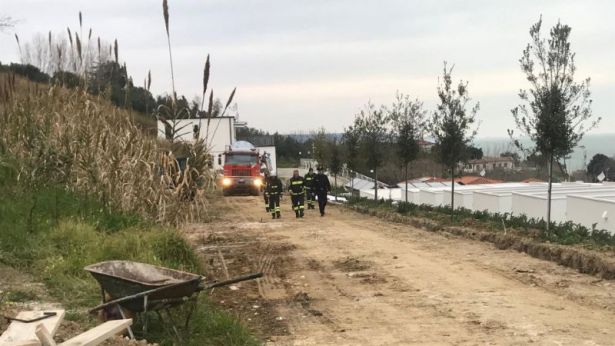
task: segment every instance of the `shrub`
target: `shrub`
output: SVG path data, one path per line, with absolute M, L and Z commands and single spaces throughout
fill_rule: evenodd
M 40 71 L 40 69 L 32 65 L 28 64 L 21 64 L 11 63 L 7 71 L 9 71 L 26 78 L 34 82 L 45 83 L 49 82 L 50 76 L 45 73 Z

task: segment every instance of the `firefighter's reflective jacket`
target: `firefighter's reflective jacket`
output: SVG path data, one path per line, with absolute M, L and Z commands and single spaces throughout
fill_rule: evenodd
M 304 178 L 300 177 L 294 177 L 290 178 L 289 183 L 288 190 L 290 191 L 291 195 L 300 195 L 305 193 L 305 183 Z
M 270 177 L 267 183 L 267 185 L 265 189 L 265 192 L 267 196 L 272 196 L 281 195 L 283 191 L 283 186 L 281 180 L 277 177 Z
M 305 186 L 306 190 L 312 190 L 313 188 L 313 181 L 315 174 L 313 173 L 307 173 L 304 178 Z

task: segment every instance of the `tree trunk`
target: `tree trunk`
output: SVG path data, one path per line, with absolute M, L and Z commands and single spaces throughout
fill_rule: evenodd
M 546 230 L 548 233 L 550 229 L 551 217 L 551 207 L 552 185 L 553 163 L 553 156 L 552 152 L 549 156 L 548 171 L 548 196 L 547 215 L 547 219 Z
M 454 164 L 451 168 L 451 184 L 452 182 L 451 189 L 451 219 L 453 219 L 454 215 L 454 196 L 455 178 L 455 169 Z
M 408 195 L 407 197 L 408 189 L 408 163 L 406 163 L 405 170 L 405 202 L 408 203 Z
M 337 174 L 335 174 L 334 177 L 335 192 L 334 193 L 336 203 L 338 199 L 337 198 L 337 192 L 338 194 L 337 189 L 338 191 L 337 186 Z
M 351 186 L 351 193 L 353 198 L 355 196 L 354 185 L 354 178 L 355 176 L 354 171 L 350 170 Z
M 375 201 L 378 201 L 378 188 L 377 181 L 378 177 L 377 172 L 377 168 L 374 169 L 375 175 L 374 181 L 375 197 Z

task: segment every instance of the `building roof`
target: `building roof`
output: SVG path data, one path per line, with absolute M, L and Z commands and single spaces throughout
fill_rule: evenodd
M 421 146 L 425 146 L 434 145 L 435 143 L 422 139 L 419 139 L 417 142 L 418 145 Z
M 461 185 L 467 185 L 488 184 L 496 184 L 505 182 L 503 180 L 493 179 L 477 176 L 463 176 L 454 180 Z
M 468 163 L 473 164 L 498 163 L 496 162 L 514 162 L 514 158 L 507 156 L 503 157 L 484 157 L 481 159 L 469 160 Z
M 417 178 L 408 180 L 408 188 L 429 188 L 438 187 L 451 186 L 451 180 L 447 178 L 431 177 L 421 177 Z M 401 188 L 405 188 L 405 181 L 401 181 L 396 185 Z
M 451 186 L 451 182 L 450 178 L 432 177 L 422 177 L 419 178 L 408 180 L 409 187 L 424 188 L 447 186 Z M 463 176 L 455 179 L 455 183 L 458 185 L 466 185 L 489 184 L 494 184 L 503 183 L 503 180 L 493 179 L 477 176 Z M 405 185 L 405 181 L 400 182 L 396 185 L 403 188 Z

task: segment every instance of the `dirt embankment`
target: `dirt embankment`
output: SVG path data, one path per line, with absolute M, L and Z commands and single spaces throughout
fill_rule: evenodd
M 588 275 L 508 249 L 503 251 L 490 243 L 470 240 L 450 232 L 432 233 L 404 224 L 394 223 L 339 208 L 331 208 L 326 217 L 321 218 L 310 210 L 304 220 L 293 218 L 287 201 L 283 201 L 282 220 L 271 220 L 265 212 L 260 199 L 252 197 L 233 197 L 224 200 L 229 210 L 221 221 L 203 225 L 192 225 L 186 231 L 205 259 L 213 276 L 221 278 L 258 270 L 265 272 L 264 279 L 214 291 L 212 299 L 234 311 L 266 340 L 273 344 L 293 345 L 420 344 L 525 344 L 529 343 L 574 345 L 585 344 L 612 344 L 615 339 L 615 300 L 613 289 L 615 282 Z

